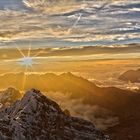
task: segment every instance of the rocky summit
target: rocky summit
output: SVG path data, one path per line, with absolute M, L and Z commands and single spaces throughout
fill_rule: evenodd
M 0 140 L 109 140 L 109 137 L 104 135 L 103 133 L 96 129 L 94 125 L 92 123 L 82 119 L 70 116 L 69 114 L 64 111 L 62 111 L 58 104 L 44 96 L 40 91 L 33 89 L 32 89 L 25 94 L 21 100 L 17 101 L 11 105 L 11 106 L 4 109 L 0 112 Z

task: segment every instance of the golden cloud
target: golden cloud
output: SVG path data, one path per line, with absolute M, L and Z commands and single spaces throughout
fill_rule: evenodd
M 81 3 L 74 0 L 23 0 L 24 4 L 28 7 L 34 9 L 35 11 L 39 11 L 44 13 L 53 14 L 60 14 L 68 12 L 70 12 L 77 9 L 77 8 L 81 8 L 82 4 Z

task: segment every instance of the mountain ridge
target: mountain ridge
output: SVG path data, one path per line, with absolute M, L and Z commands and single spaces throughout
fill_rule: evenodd
M 42 86 L 45 86 L 44 90 L 46 97 L 48 92 L 57 92 L 59 97 L 59 93 L 64 93 L 64 96 L 69 96 L 69 99 L 67 100 L 76 101 L 81 100 L 82 106 L 82 107 L 87 106 L 92 107 L 97 106 L 106 110 L 110 112 L 106 114 L 102 112 L 98 114 L 94 113 L 95 117 L 98 117 L 104 120 L 105 122 L 108 121 L 108 117 L 119 118 L 119 125 L 117 121 L 117 126 L 112 127 L 109 129 L 107 129 L 107 134 L 109 131 L 110 137 L 111 135 L 113 140 L 121 139 L 130 140 L 126 134 L 126 127 L 129 127 L 129 134 L 130 134 L 137 140 L 139 140 L 139 134 L 138 136 L 134 136 L 135 131 L 139 130 L 139 126 L 136 124 L 140 124 L 139 119 L 140 115 L 139 111 L 140 95 L 140 91 L 135 92 L 127 90 L 123 90 L 115 87 L 99 87 L 97 86 L 93 83 L 81 77 L 76 76 L 71 73 L 64 73 L 66 74 L 59 75 L 53 74 L 49 74 L 43 75 L 44 79 L 42 79 L 46 82 L 41 83 L 41 82 L 38 76 L 32 77 L 34 75 L 30 75 L 30 77 L 27 77 L 27 83 L 30 83 L 30 86 L 28 88 L 33 86 L 36 87 L 38 83 L 40 86 L 44 83 L 46 83 Z M 8 76 L 6 82 L 8 87 Z M 21 81 L 21 77 L 19 77 L 19 81 L 17 83 Z M 16 74 L 14 78 L 18 78 Z M 34 86 L 31 82 L 35 82 Z M 88 107 L 89 111 L 91 111 L 93 111 L 89 108 Z M 133 121 L 129 121 L 132 119 L 133 117 Z M 126 126 L 122 125 L 126 123 Z M 123 132 L 123 134 L 121 130 L 125 131 Z M 77 105 L 79 105 L 77 101 Z M 130 122 L 132 123 L 130 126 Z M 32 81 L 29 80 L 32 79 Z M 90 120 L 90 118 L 87 119 Z M 69 95 L 70 92 L 70 97 Z M 116 126 L 116 121 L 115 124 Z M 110 128 L 110 123 L 109 126 Z M 92 116 L 92 112 L 91 113 Z
M 86 140 L 84 139 L 91 140 L 109 140 L 109 137 L 104 135 L 98 130 L 95 127 L 92 123 L 79 118 L 72 117 L 66 114 L 61 109 L 58 104 L 44 96 L 39 90 L 33 89 L 32 89 L 25 94 L 21 100 L 16 102 L 9 107 L 5 109 L 0 112 L 0 139 L 3 140 L 33 140 L 31 139 L 38 140 L 47 140 L 45 139 L 54 140 Z

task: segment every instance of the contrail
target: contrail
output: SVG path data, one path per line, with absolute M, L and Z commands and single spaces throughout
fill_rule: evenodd
M 82 16 L 82 12 L 81 14 L 80 12 L 78 17 L 71 27 L 67 30 L 62 33 L 65 35 L 71 34 L 70 33 L 73 29 L 74 28 L 76 27 L 80 20 Z M 52 28 L 50 28 L 51 32 L 55 37 L 59 37 L 59 33 L 58 35 L 54 32 Z M 61 26 L 60 27 L 61 29 Z
M 76 27 L 80 20 L 82 16 L 82 13 L 80 13 L 79 16 L 72 26 L 72 27 L 68 29 L 68 32 L 71 32 L 73 29 L 74 28 Z

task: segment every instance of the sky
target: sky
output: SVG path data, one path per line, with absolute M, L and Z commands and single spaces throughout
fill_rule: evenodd
M 0 75 L 11 73 L 23 72 L 27 73 L 32 72 L 42 73 L 51 72 L 60 73 L 69 71 L 75 73 L 88 79 L 96 79 L 108 81 L 108 79 L 116 78 L 120 73 L 130 69 L 136 69 L 140 67 L 140 0 L 67 0 L 0 0 Z
M 45 49 L 50 48 L 49 52 L 43 51 L 42 55 L 44 56 L 45 53 L 49 56 L 65 56 L 69 55 L 73 56 L 82 55 L 87 59 L 98 58 L 97 55 L 101 53 L 99 59 L 104 58 L 121 58 L 128 57 L 132 58 L 135 57 L 139 57 L 140 47 L 139 45 L 123 45 L 126 44 L 135 44 L 140 42 L 140 1 L 136 0 L 130 1 L 132 0 L 0 0 L 0 22 L 1 20 L 0 29 L 0 48 L 3 49 L 8 48 L 6 49 L 17 48 L 24 49 L 29 47 L 29 44 L 33 48 L 31 49 L 41 48 Z M 5 57 L 3 54 L 1 57 Z M 92 55 L 96 55 L 93 58 Z M 79 60 L 80 58 L 76 58 Z

